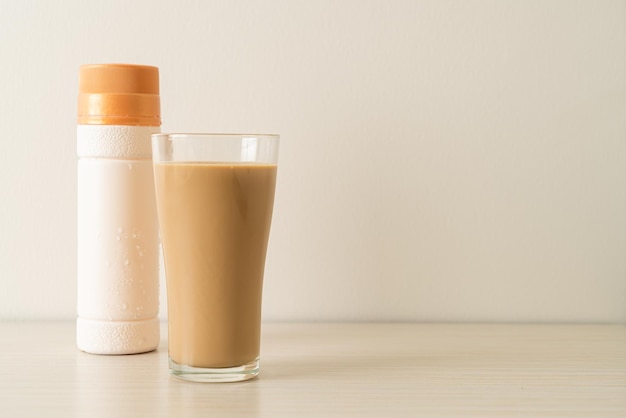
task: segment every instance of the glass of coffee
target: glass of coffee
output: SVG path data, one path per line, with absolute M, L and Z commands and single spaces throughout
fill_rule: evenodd
M 214 381 L 228 382 L 245 380 L 255 377 L 259 372 L 262 288 L 266 254 L 274 201 L 279 139 L 278 135 L 234 134 L 152 134 L 152 143 L 159 228 L 164 258 L 168 305 L 169 365 L 171 375 L 187 380 L 203 382 Z

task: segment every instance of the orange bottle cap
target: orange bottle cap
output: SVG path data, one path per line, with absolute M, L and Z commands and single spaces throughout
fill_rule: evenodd
M 158 67 L 124 64 L 95 64 L 80 66 L 80 75 L 78 105 L 78 124 L 161 126 L 160 112 L 159 79 Z

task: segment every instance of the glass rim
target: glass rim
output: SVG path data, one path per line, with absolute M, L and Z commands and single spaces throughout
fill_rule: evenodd
M 152 155 L 154 163 L 163 162 L 209 162 L 213 163 L 220 162 L 245 162 L 251 164 L 275 164 L 278 160 L 278 149 L 280 142 L 280 135 L 266 134 L 204 133 L 199 132 L 191 133 L 166 133 L 151 133 Z
M 151 134 L 151 137 L 168 137 L 173 139 L 191 137 L 195 138 L 200 137 L 228 137 L 232 138 L 249 137 L 259 137 L 274 138 L 279 139 L 281 135 L 277 134 L 251 133 L 197 133 L 175 132 L 169 133 L 165 132 L 163 133 L 155 133 Z

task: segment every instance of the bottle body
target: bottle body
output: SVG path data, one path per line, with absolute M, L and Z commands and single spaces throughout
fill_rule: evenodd
M 79 125 L 77 132 L 78 170 L 78 220 L 77 345 L 81 350 L 96 354 L 130 354 L 150 351 L 157 348 L 159 341 L 159 244 L 150 143 L 150 134 L 160 132 L 157 126 L 95 125 Z

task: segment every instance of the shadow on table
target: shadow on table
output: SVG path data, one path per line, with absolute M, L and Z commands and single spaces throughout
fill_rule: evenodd
M 319 356 L 311 358 L 301 357 L 303 358 L 273 359 L 262 362 L 260 380 L 286 380 L 307 378 L 332 379 L 350 378 L 348 379 L 368 378 L 372 376 L 379 378 L 397 378 L 414 374 L 420 367 L 420 363 L 424 365 L 432 365 L 433 361 L 416 354 L 410 354 L 404 353 L 396 355 L 389 355 L 389 353 L 382 353 L 378 355 L 353 355 Z

